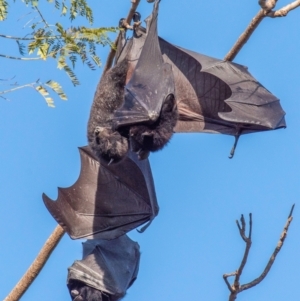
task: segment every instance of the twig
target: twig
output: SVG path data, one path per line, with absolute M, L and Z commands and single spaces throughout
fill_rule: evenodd
M 35 7 L 34 7 L 39 14 L 42 20 L 46 27 L 49 27 L 49 25 L 45 19 L 40 11 L 36 5 Z
M 290 11 L 296 9 L 299 5 L 300 7 L 300 0 L 297 0 L 285 6 L 280 9 L 275 11 L 271 11 L 266 14 L 267 17 L 275 18 L 278 17 L 283 17 L 287 16 L 287 15 Z
M 114 45 L 111 49 L 108 55 L 105 67 L 104 68 L 103 73 L 107 72 L 111 67 L 116 53 L 116 51 L 118 44 L 119 38 L 121 34 L 122 33 L 119 33 L 114 43 Z M 140 0 L 132 0 L 132 5 L 127 17 L 125 21 L 130 25 L 131 21 L 136 10 L 140 2 Z
M 42 58 L 24 58 L 16 57 L 5 55 L 0 54 L 0 57 L 9 58 L 9 59 L 22 60 L 27 60 L 25 61 L 32 60 L 42 60 Z
M 249 217 L 249 233 L 248 238 L 245 233 L 246 224 L 243 215 L 242 215 L 240 220 L 241 222 L 241 226 L 237 220 L 236 222 L 242 239 L 246 242 L 246 247 L 244 253 L 244 255 L 238 270 L 229 274 L 224 274 L 223 278 L 230 292 L 229 301 L 233 301 L 236 300 L 238 294 L 243 291 L 253 287 L 261 282 L 266 276 L 269 272 L 274 262 L 277 255 L 280 251 L 282 247 L 288 231 L 290 225 L 293 218 L 292 216 L 295 204 L 292 207 L 286 223 L 282 232 L 278 243 L 264 270 L 260 276 L 254 280 L 249 283 L 240 286 L 240 277 L 247 262 L 248 257 L 252 242 L 251 240 L 252 230 L 252 216 L 250 212 Z M 235 276 L 234 283 L 231 285 L 227 279 L 232 276 Z
M 32 86 L 36 83 L 30 83 L 32 84 L 27 84 L 13 88 L 12 88 L 8 90 L 0 91 L 0 95 L 9 93 L 23 88 L 28 87 L 34 88 L 34 86 Z
M 262 9 L 258 13 L 252 20 L 246 29 L 238 39 L 234 45 L 224 58 L 225 61 L 233 61 L 236 56 L 242 48 L 247 42 L 253 33 L 260 23 L 265 17 L 269 17 L 273 18 L 287 16 L 288 12 L 300 6 L 300 0 L 295 1 L 276 11 L 271 10 L 275 7 L 278 0 L 259 0 L 259 4 Z
M 59 225 L 58 225 L 50 236 L 47 240 L 43 247 L 34 261 L 26 272 L 20 280 L 9 294 L 3 301 L 18 301 L 26 291 L 30 285 L 34 280 L 37 276 L 45 264 L 47 260 L 64 234 L 65 232 L 63 228 Z
M 237 41 L 231 49 L 227 54 L 224 59 L 226 61 L 233 61 L 234 59 L 241 49 L 246 43 L 248 41 L 252 34 L 258 26 L 265 16 L 265 12 L 262 8 L 258 13 L 252 20 L 246 29 L 238 39 Z
M 275 249 L 268 262 L 266 267 L 260 276 L 251 282 L 247 284 L 241 286 L 240 291 L 242 291 L 250 288 L 260 283 L 266 276 L 270 270 L 275 260 L 277 255 L 280 251 L 283 245 L 285 239 L 287 235 L 288 230 L 293 218 L 292 215 L 294 209 L 295 203 L 292 207 L 286 223 L 282 232 L 278 243 Z

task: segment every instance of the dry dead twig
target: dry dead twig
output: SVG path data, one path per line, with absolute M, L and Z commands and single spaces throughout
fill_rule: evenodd
M 230 292 L 229 301 L 233 301 L 236 300 L 238 294 L 243 291 L 251 288 L 255 286 L 261 282 L 265 278 L 269 272 L 275 260 L 277 255 L 280 251 L 283 245 L 285 239 L 287 235 L 288 230 L 293 218 L 292 215 L 295 204 L 292 207 L 286 223 L 282 232 L 278 243 L 267 264 L 264 270 L 260 276 L 254 280 L 246 284 L 240 285 L 240 278 L 242 274 L 244 268 L 247 262 L 248 257 L 252 242 L 251 240 L 252 230 L 252 216 L 250 212 L 249 217 L 249 233 L 248 238 L 245 234 L 246 225 L 244 217 L 242 215 L 240 220 L 241 224 L 236 220 L 237 224 L 241 237 L 245 241 L 246 245 L 243 258 L 241 262 L 240 267 L 234 272 L 228 274 L 224 274 L 223 278 Z M 228 278 L 234 276 L 235 276 L 234 281 L 232 285 L 229 283 Z

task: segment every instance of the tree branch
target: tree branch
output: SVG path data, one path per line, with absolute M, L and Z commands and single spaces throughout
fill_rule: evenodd
M 34 86 L 32 86 L 36 83 L 31 83 L 33 84 L 27 84 L 13 88 L 12 88 L 8 90 L 0 91 L 0 95 L 9 93 L 23 88 L 28 87 L 34 88 Z
M 240 222 L 241 220 L 241 225 L 236 221 L 242 238 L 246 243 L 246 247 L 244 253 L 244 255 L 238 270 L 229 274 L 224 274 L 223 278 L 230 292 L 229 301 L 233 301 L 236 300 L 238 294 L 243 291 L 253 287 L 261 282 L 266 276 L 269 272 L 274 262 L 277 255 L 280 251 L 287 235 L 288 230 L 293 218 L 292 216 L 295 204 L 291 209 L 286 223 L 282 232 L 278 243 L 263 272 L 259 277 L 247 284 L 240 285 L 240 277 L 247 262 L 248 257 L 252 242 L 251 243 L 252 227 L 252 216 L 250 212 L 249 217 L 249 235 L 250 236 L 246 237 L 245 232 L 246 224 L 243 215 L 241 217 Z M 231 286 L 228 280 L 228 277 L 232 277 L 230 276 L 235 276 L 234 282 Z
M 260 283 L 266 276 L 270 270 L 275 260 L 277 255 L 280 251 L 287 235 L 288 230 L 293 218 L 292 215 L 294 209 L 295 203 L 292 207 L 286 223 L 282 232 L 278 243 L 275 249 L 268 262 L 266 267 L 261 275 L 257 278 L 251 282 L 247 284 L 241 286 L 240 291 L 240 292 L 247 289 L 251 288 Z
M 9 58 L 9 59 L 22 60 L 28 61 L 31 60 L 42 60 L 42 58 L 24 58 L 16 57 L 5 55 L 0 54 L 0 57 Z
M 26 272 L 20 280 L 9 294 L 3 301 L 18 301 L 26 291 L 30 285 L 35 279 L 45 264 L 49 257 L 64 234 L 65 232 L 63 228 L 59 224 L 50 236 L 45 243 L 43 247 L 34 261 Z
M 105 67 L 104 68 L 103 73 L 107 72 L 111 67 L 116 53 L 116 51 L 118 44 L 119 38 L 121 34 L 122 33 L 119 33 L 114 43 L 114 47 L 112 47 L 108 55 Z M 131 8 L 125 21 L 130 25 L 131 21 L 136 10 L 140 2 L 140 0 L 131 0 L 132 4 Z
M 225 61 L 233 61 L 236 56 L 249 39 L 260 23 L 265 17 L 269 17 L 273 18 L 287 16 L 288 12 L 300 6 L 300 0 L 295 1 L 276 11 L 271 10 L 275 7 L 278 0 L 259 0 L 259 4 L 262 9 L 258 13 L 252 20 L 246 29 L 238 39 L 234 45 L 224 58 Z
M 287 15 L 290 11 L 296 9 L 299 5 L 300 7 L 300 0 L 297 0 L 285 6 L 280 9 L 275 11 L 271 11 L 266 14 L 267 17 L 275 18 L 278 17 L 283 17 L 287 16 Z
M 249 39 L 250 38 L 252 34 L 258 26 L 265 16 L 265 12 L 262 8 L 252 20 L 246 29 L 238 39 L 234 45 L 224 58 L 225 61 L 233 61 L 236 56 Z

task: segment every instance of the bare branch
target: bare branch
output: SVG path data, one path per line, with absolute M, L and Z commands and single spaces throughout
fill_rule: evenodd
M 288 230 L 293 218 L 292 215 L 294 208 L 295 204 L 294 203 L 291 210 L 286 223 L 282 232 L 278 243 L 273 253 L 270 258 L 268 263 L 262 274 L 257 278 L 251 282 L 247 284 L 241 286 L 240 291 L 242 291 L 250 288 L 260 283 L 266 276 L 270 270 L 275 260 L 277 255 L 280 251 L 283 245 L 285 239 L 287 235 Z
M 42 20 L 46 27 L 49 27 L 49 25 L 45 19 L 40 11 L 36 5 L 35 7 L 34 7 L 39 14 Z
M 118 44 L 119 38 L 121 34 L 120 32 L 114 43 L 114 47 L 112 47 L 107 58 L 106 64 L 104 68 L 103 73 L 104 73 L 110 69 L 112 65 L 116 52 L 116 51 Z M 140 0 L 131 0 L 132 4 L 131 8 L 126 19 L 127 24 L 130 25 L 131 21 L 136 10 L 140 2 Z
M 36 258 L 29 268 L 20 280 L 9 294 L 3 301 L 18 301 L 26 291 L 30 285 L 34 280 L 37 276 L 45 264 L 49 257 L 64 234 L 65 232 L 62 227 L 58 225 L 48 239 L 44 245 Z
M 248 257 L 252 242 L 251 240 L 252 230 L 252 213 L 249 214 L 249 224 L 250 228 L 248 238 L 245 234 L 246 226 L 245 221 L 243 215 L 242 215 L 240 220 L 241 224 L 237 221 L 236 222 L 240 232 L 242 239 L 246 242 L 246 246 L 243 257 L 242 261 L 238 270 L 229 274 L 224 274 L 223 278 L 230 292 L 229 301 L 233 301 L 236 300 L 238 294 L 243 291 L 253 287 L 261 282 L 266 276 L 270 270 L 274 262 L 277 255 L 280 251 L 282 247 L 288 231 L 291 222 L 293 218 L 292 216 L 295 204 L 293 205 L 282 233 L 280 237 L 279 241 L 266 267 L 263 272 L 258 278 L 247 284 L 240 285 L 240 278 L 242 274 L 244 268 L 247 262 Z M 235 275 L 234 283 L 231 286 L 227 278 Z
M 9 58 L 9 59 L 22 60 L 28 61 L 33 60 L 42 60 L 42 58 L 24 58 L 16 57 L 5 55 L 0 54 L 0 57 Z
M 238 39 L 232 48 L 227 54 L 224 59 L 226 61 L 233 61 L 236 56 L 249 39 L 262 20 L 266 17 L 270 17 L 273 18 L 287 16 L 288 12 L 300 6 L 300 0 L 295 1 L 276 11 L 271 10 L 275 7 L 278 0 L 259 0 L 259 4 L 262 9 L 258 13 L 252 20 L 246 29 Z
M 285 6 L 280 9 L 275 11 L 271 11 L 266 14 L 267 17 L 275 18 L 278 17 L 283 17 L 287 16 L 287 15 L 290 11 L 296 9 L 299 5 L 300 7 L 300 0 L 297 0 Z
M 8 90 L 0 91 L 0 95 L 9 93 L 23 88 L 28 87 L 34 88 L 34 84 L 36 83 L 30 83 L 32 84 L 27 84 L 13 88 L 12 88 Z
M 227 54 L 224 59 L 226 61 L 233 61 L 236 56 L 241 49 L 246 43 L 248 41 L 252 34 L 258 26 L 265 16 L 265 12 L 262 8 L 258 13 L 252 20 L 246 29 L 238 39 L 237 41 L 232 48 Z

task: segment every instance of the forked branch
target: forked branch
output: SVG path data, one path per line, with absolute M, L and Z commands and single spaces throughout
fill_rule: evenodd
M 292 215 L 295 204 L 292 207 L 286 223 L 282 232 L 278 243 L 266 266 L 264 270 L 260 276 L 254 280 L 246 284 L 240 285 L 240 278 L 247 261 L 252 242 L 251 240 L 252 230 L 252 216 L 250 212 L 249 217 L 249 233 L 248 237 L 245 235 L 246 225 L 243 215 L 242 215 L 240 220 L 241 224 L 236 220 L 237 224 L 241 237 L 245 241 L 246 245 L 243 258 L 241 262 L 240 267 L 234 272 L 228 274 L 224 274 L 223 278 L 230 292 L 229 301 L 233 301 L 236 300 L 238 294 L 243 291 L 251 288 L 258 284 L 266 277 L 270 270 L 274 262 L 277 255 L 280 251 L 286 238 L 289 227 L 291 222 L 293 218 Z M 234 281 L 232 285 L 229 283 L 228 278 L 234 276 Z
M 259 0 L 259 4 L 262 8 L 252 20 L 244 32 L 243 32 L 234 45 L 224 58 L 225 61 L 233 61 L 236 56 L 249 39 L 262 20 L 266 17 L 270 17 L 273 18 L 286 16 L 290 11 L 300 6 L 300 0 L 295 1 L 289 4 L 278 10 L 273 11 L 276 5 L 278 0 Z

